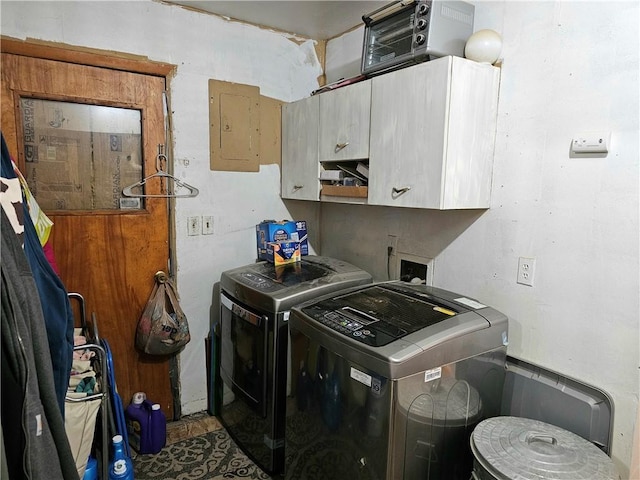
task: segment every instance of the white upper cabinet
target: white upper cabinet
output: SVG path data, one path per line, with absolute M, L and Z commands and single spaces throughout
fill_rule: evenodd
M 489 208 L 499 86 L 499 68 L 458 57 L 448 56 L 372 78 L 368 199 L 367 204 L 436 209 Z
M 336 161 L 369 158 L 369 130 L 371 99 L 371 80 L 366 80 L 318 95 L 320 107 L 319 146 L 319 161 Z
M 283 106 L 282 125 L 282 198 L 432 209 L 466 209 L 489 208 L 490 200 L 500 74 L 499 68 L 454 56 L 448 56 L 377 76 L 370 79 L 323 93 Z M 330 174 L 338 170 L 346 171 L 345 176 L 357 175 L 354 171 L 361 167 L 368 170 L 368 175 L 360 179 L 358 184 L 340 185 Z
M 310 200 L 319 200 L 320 192 L 318 148 L 319 96 L 314 96 L 282 106 L 282 148 L 281 171 L 281 197 L 287 199 Z

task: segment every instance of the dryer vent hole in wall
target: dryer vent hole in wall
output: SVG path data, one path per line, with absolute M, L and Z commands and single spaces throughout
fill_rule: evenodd
M 416 283 L 427 284 L 427 279 L 428 265 L 408 260 L 402 259 L 400 261 L 400 280 L 407 282 Z

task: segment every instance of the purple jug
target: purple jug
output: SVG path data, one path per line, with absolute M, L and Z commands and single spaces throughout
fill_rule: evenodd
M 130 444 L 139 454 L 156 454 L 166 445 L 166 418 L 159 405 L 147 400 L 144 395 L 139 392 L 134 395 L 132 403 L 128 406 L 126 411 L 127 423 L 127 430 Z

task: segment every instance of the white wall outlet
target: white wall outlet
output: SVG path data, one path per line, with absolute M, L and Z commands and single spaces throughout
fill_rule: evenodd
M 205 235 L 209 235 L 213 234 L 213 216 L 203 216 L 202 219 L 202 234 Z
M 533 286 L 534 279 L 535 273 L 535 258 L 527 257 L 519 257 L 518 266 L 517 279 L 517 283 L 522 285 Z
M 188 234 L 189 236 L 200 235 L 201 227 L 201 217 L 197 216 L 187 217 L 188 229 Z

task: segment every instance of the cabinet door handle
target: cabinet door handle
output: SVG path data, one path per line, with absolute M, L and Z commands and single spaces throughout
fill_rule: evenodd
M 393 187 L 393 193 L 397 195 L 400 195 L 405 193 L 411 189 L 411 187 L 405 187 L 399 188 Z
M 303 185 L 294 185 L 293 188 L 294 190 L 298 190 L 303 188 L 305 186 Z
M 350 144 L 348 143 L 350 142 L 343 142 L 345 143 L 340 143 L 336 144 L 335 151 L 336 153 L 343 149 Z

